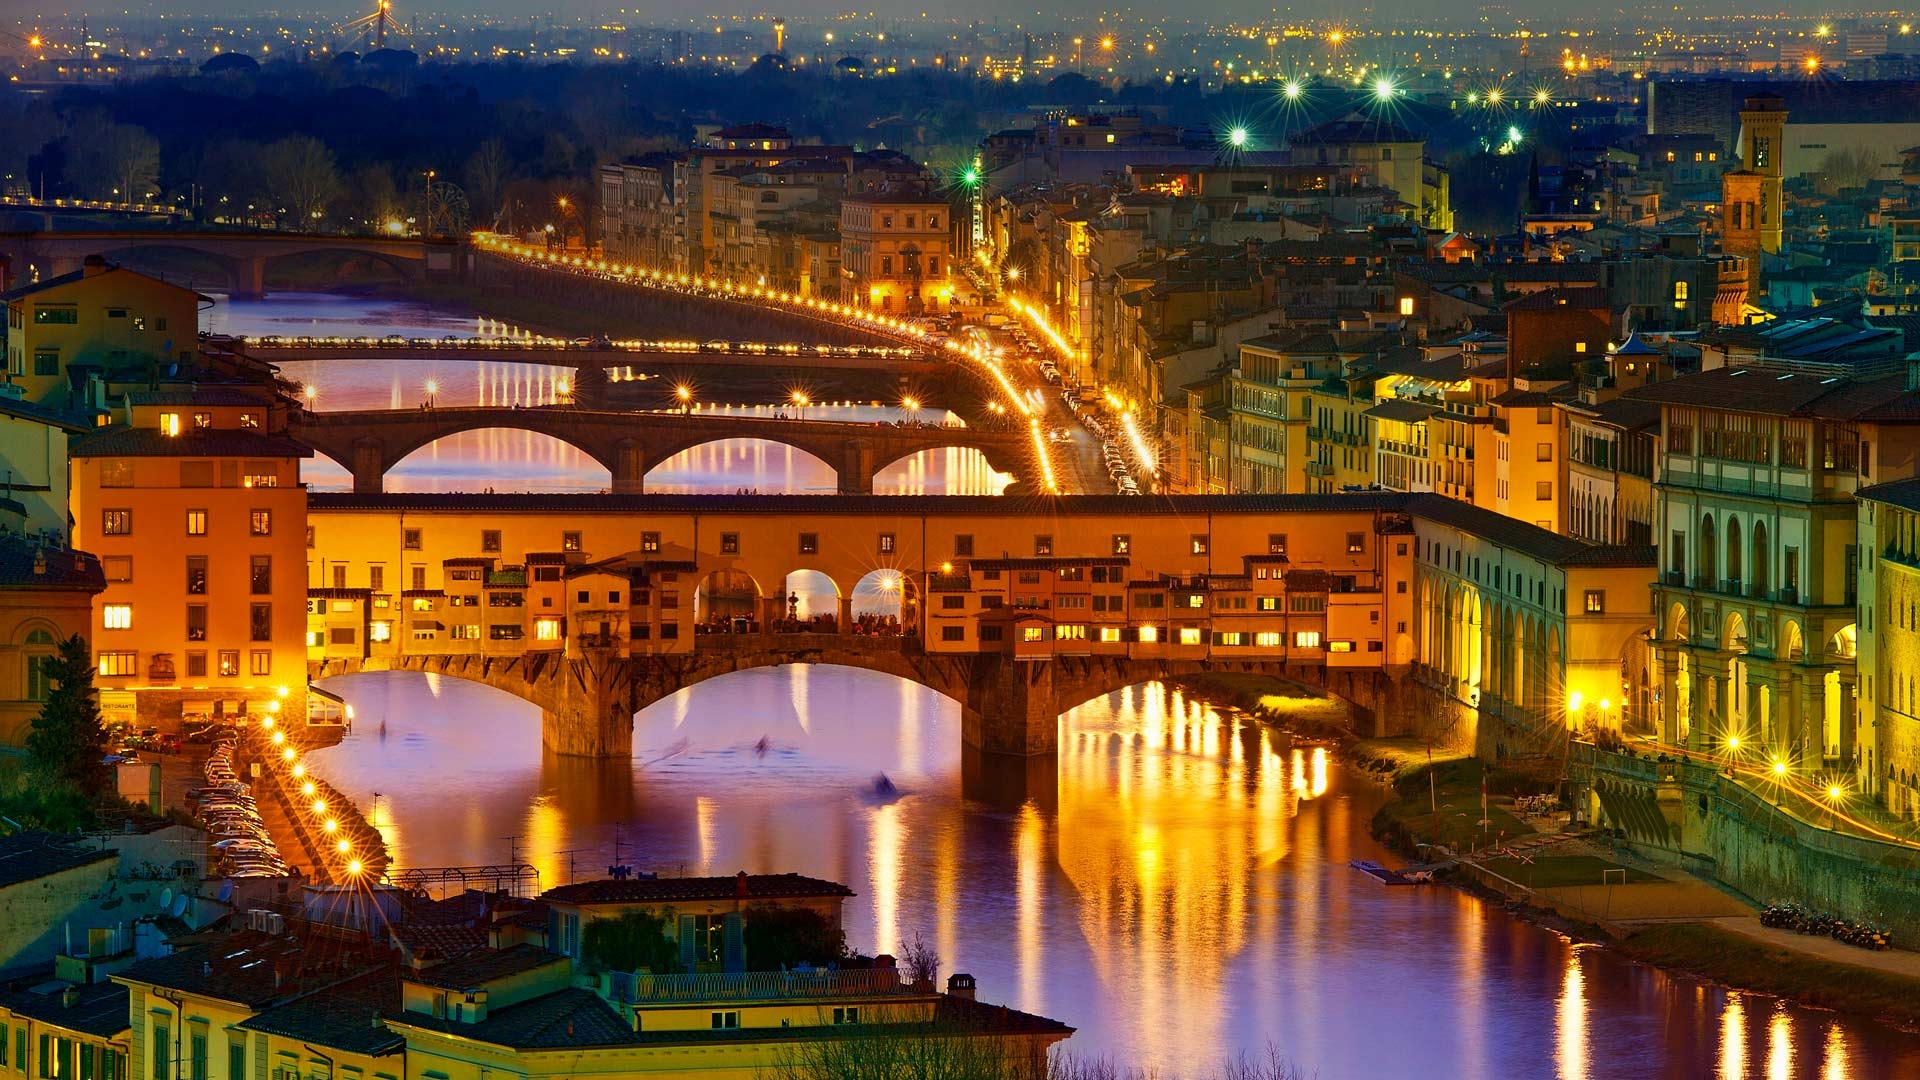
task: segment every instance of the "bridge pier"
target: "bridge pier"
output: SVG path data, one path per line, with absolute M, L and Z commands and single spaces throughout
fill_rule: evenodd
M 1054 686 L 1055 664 L 1047 662 L 1022 662 L 1001 654 L 980 654 L 972 657 L 972 666 L 966 689 L 966 706 L 963 712 L 963 745 L 988 754 L 1024 757 L 1055 754 L 1057 750 L 1058 720 L 1061 710 Z
M 611 480 L 611 489 L 614 494 L 644 494 L 644 478 L 649 466 L 644 446 L 638 439 L 624 438 L 615 443 L 613 459 L 610 464 Z
M 545 698 L 542 709 L 542 739 L 546 751 L 563 756 L 602 758 L 631 757 L 634 707 L 632 670 L 624 661 L 610 657 L 570 661 Z
M 230 291 L 232 298 L 254 300 L 266 298 L 265 284 L 266 262 L 265 257 L 257 257 L 235 259 L 233 270 L 233 279 Z
M 838 473 L 838 494 L 872 494 L 875 470 L 873 444 L 868 439 L 855 438 L 846 440 Z
M 351 471 L 353 478 L 353 489 L 356 494 L 376 494 L 384 491 L 384 476 L 387 466 L 384 441 L 373 436 L 358 438 L 353 442 Z

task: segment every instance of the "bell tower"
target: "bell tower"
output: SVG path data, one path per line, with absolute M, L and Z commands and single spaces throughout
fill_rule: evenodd
M 1782 152 L 1786 114 L 1783 99 L 1770 93 L 1747 98 L 1741 111 L 1740 150 L 1741 167 L 1722 174 L 1722 249 L 1726 252 L 1748 258 L 1749 295 L 1758 297 L 1761 256 L 1780 252 L 1783 236 Z

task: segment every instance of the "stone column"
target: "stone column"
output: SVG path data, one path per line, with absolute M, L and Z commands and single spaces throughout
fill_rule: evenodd
M 638 439 L 624 438 L 616 442 L 611 469 L 611 491 L 616 494 L 641 494 L 644 490 L 644 479 L 648 466 L 644 448 Z
M 263 299 L 266 295 L 264 282 L 266 261 L 263 257 L 237 259 L 233 266 L 233 279 L 232 293 L 235 299 Z
M 633 693 L 631 671 L 625 662 L 608 655 L 558 661 L 567 667 L 542 684 L 542 732 L 544 748 L 553 753 L 568 756 L 605 758 L 630 757 L 632 752 Z
M 355 494 L 371 494 L 383 492 L 384 474 L 388 464 L 383 440 L 369 436 L 354 440 L 351 469 Z
M 838 613 L 837 632 L 844 635 L 852 633 L 853 619 L 853 600 L 851 596 L 847 595 L 838 598 Z
M 871 442 L 865 439 L 848 439 L 844 445 L 841 462 L 838 472 L 838 494 L 869 494 L 873 493 L 874 468 L 874 455 Z
M 1053 685 L 1054 666 L 1051 661 L 1015 661 L 1010 655 L 982 654 L 973 657 L 963 716 L 963 739 L 966 746 L 990 754 L 1030 756 L 1057 752 L 1057 726 L 1059 711 Z
M 1678 654 L 1675 648 L 1660 648 L 1654 662 L 1657 673 L 1657 688 L 1660 698 L 1656 727 L 1659 739 L 1669 744 L 1678 744 L 1680 740 L 1679 705 L 1677 685 L 1678 675 Z
M 1839 722 L 1837 754 L 1843 766 L 1852 769 L 1858 768 L 1851 762 L 1856 749 L 1857 700 L 1855 696 L 1857 689 L 1855 675 L 1849 672 L 1843 672 L 1839 681 Z

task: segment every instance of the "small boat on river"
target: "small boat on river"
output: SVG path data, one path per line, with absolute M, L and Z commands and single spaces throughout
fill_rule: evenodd
M 1350 866 L 1386 886 L 1399 886 L 1414 885 L 1415 881 L 1396 871 L 1369 860 L 1351 860 Z

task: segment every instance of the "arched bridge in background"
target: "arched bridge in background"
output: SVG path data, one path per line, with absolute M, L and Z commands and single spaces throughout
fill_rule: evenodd
M 1132 685 L 1205 671 L 1246 672 L 1273 676 L 1330 694 L 1356 710 L 1353 723 L 1361 735 L 1378 735 L 1404 728 L 1418 691 L 1402 671 L 1328 670 L 1325 665 L 1259 661 L 1149 659 L 1115 656 L 1057 657 L 1046 663 L 1023 662 L 1003 653 L 929 654 L 911 637 L 768 633 L 701 636 L 692 653 L 620 656 L 615 649 L 588 649 L 573 657 L 556 650 L 507 657 L 424 655 L 329 660 L 308 665 L 311 679 L 370 671 L 405 670 L 463 679 L 499 689 L 541 708 L 545 748 L 565 756 L 618 757 L 631 755 L 634 713 L 684 688 L 732 672 L 789 664 L 829 664 L 884 672 L 934 690 L 961 706 L 964 746 L 990 754 L 1029 756 L 1056 753 L 1058 716 L 1080 705 Z
M 16 281 L 25 281 L 36 271 L 41 280 L 79 271 L 87 257 L 98 255 L 111 260 L 131 252 L 188 252 L 221 265 L 228 279 L 228 294 L 239 299 L 264 297 L 268 265 L 281 259 L 331 252 L 370 257 L 390 267 L 405 278 L 417 280 L 430 276 L 461 276 L 467 271 L 467 250 L 463 241 L 452 239 L 330 235 L 268 232 L 234 232 L 155 229 L 145 230 L 15 232 L 0 234 L 0 253 L 9 258 Z
M 927 424 L 904 425 L 768 419 L 702 414 L 616 412 L 553 406 L 529 408 L 488 407 L 293 413 L 288 434 L 351 471 L 356 493 L 382 492 L 385 474 L 410 454 L 436 440 L 462 432 L 494 428 L 525 430 L 551 436 L 582 451 L 610 471 L 614 493 L 641 494 L 647 470 L 686 449 L 726 439 L 751 438 L 784 444 L 812 455 L 836 470 L 841 494 L 871 494 L 875 474 L 900 459 L 928 450 L 959 446 L 979 450 L 994 469 L 1032 481 L 1031 442 L 1025 433 Z

